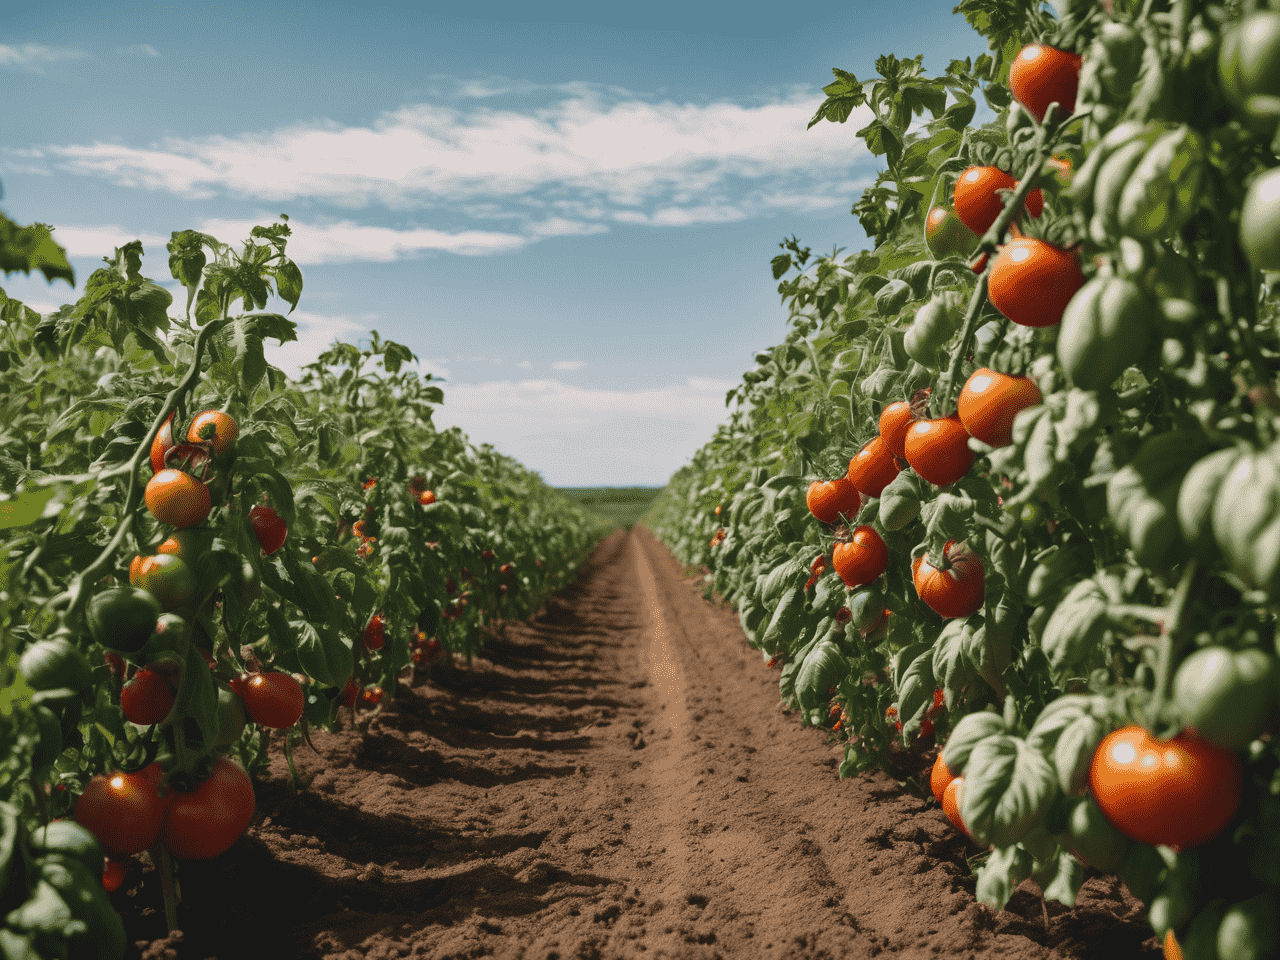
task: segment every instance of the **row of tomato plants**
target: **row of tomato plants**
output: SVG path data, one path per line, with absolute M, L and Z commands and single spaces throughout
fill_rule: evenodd
M 601 525 L 516 462 L 431 422 L 441 389 L 406 367 L 413 353 L 374 334 L 366 347 L 335 343 L 294 382 L 265 362 L 263 340 L 295 341 L 295 323 L 265 309 L 272 294 L 296 308 L 302 275 L 286 254 L 288 223 L 256 228 L 239 251 L 194 231 L 174 233 L 168 247 L 170 273 L 188 290 L 185 318 L 170 318 L 171 294 L 141 274 L 142 244 L 122 246 L 90 277 L 79 301 L 43 316 L 1 293 L 0 404 L 3 425 L 0 580 L 0 688 L 0 947 L 6 956 L 119 958 L 126 936 L 107 894 L 121 885 L 133 858 L 145 852 L 156 865 L 170 930 L 180 926 L 175 876 L 183 861 L 218 857 L 244 833 L 255 811 L 253 778 L 264 769 L 274 733 L 293 772 L 293 748 L 314 730 L 366 723 L 400 684 L 441 658 L 472 657 L 489 626 L 532 615 L 550 593 L 565 585 L 603 531 Z M 46 229 L 3 221 L 4 269 L 36 269 L 73 283 L 71 268 Z
M 839 70 L 811 124 L 869 106 L 872 118 L 857 134 L 887 166 L 853 208 L 875 249 L 816 259 L 792 237 L 772 265 L 789 309 L 791 330 L 726 397 L 731 417 L 671 482 L 647 521 L 682 560 L 709 568 L 708 587 L 737 608 L 746 637 L 780 673 L 782 703 L 843 746 L 842 777 L 878 766 L 901 779 L 890 746 L 932 736 L 941 746 L 929 782 L 948 818 L 978 844 L 977 897 L 999 909 L 1028 877 L 1047 897 L 1074 905 L 1087 866 L 1117 874 L 1142 902 L 1169 958 L 1280 957 L 1280 680 L 1276 628 L 1280 562 L 1280 453 L 1274 376 L 1280 365 L 1272 270 L 1280 267 L 1280 161 L 1275 153 L 1280 87 L 1280 12 L 1192 0 L 1058 3 L 1055 17 L 1038 3 L 967 0 L 956 8 L 987 38 L 992 53 L 928 79 L 919 59 L 879 58 L 871 83 Z M 977 89 L 997 118 L 975 127 Z

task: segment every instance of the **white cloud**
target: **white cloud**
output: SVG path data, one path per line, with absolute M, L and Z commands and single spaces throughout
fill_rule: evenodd
M 486 442 L 538 472 L 552 485 L 661 485 L 706 442 L 726 416 L 724 394 L 736 383 L 695 377 L 681 384 L 636 390 L 581 389 L 551 379 L 443 385 L 446 400 L 433 416 L 439 427 L 459 426 L 472 440 Z
M 551 365 L 552 369 L 564 371 L 571 371 L 580 369 L 585 366 L 585 361 L 554 361 Z
M 386 112 L 369 125 L 297 124 L 259 133 L 167 140 L 146 146 L 111 143 L 58 145 L 42 148 L 48 163 L 81 175 L 100 177 L 121 185 L 203 200 L 227 193 L 279 203 L 304 197 L 354 209 L 378 203 L 394 210 L 425 206 L 478 217 L 518 218 L 532 237 L 601 232 L 609 220 L 667 225 L 732 222 L 773 210 L 847 205 L 849 167 L 867 152 L 851 133 L 870 115 L 863 107 L 845 125 L 823 124 L 804 129 L 819 99 L 806 91 L 791 91 L 782 99 L 756 105 L 652 103 L 601 92 L 580 84 L 557 87 L 564 98 L 541 107 L 508 110 L 474 101 L 513 92 L 488 86 L 462 87 L 467 100 L 458 106 L 422 102 Z M 522 241 L 504 234 L 409 229 L 372 232 L 367 239 L 393 257 L 405 248 L 484 253 L 507 249 Z M 326 229 L 348 232 L 363 228 L 341 223 Z
M 522 369 L 531 369 L 533 364 L 529 361 L 520 361 L 516 366 Z
M 117 53 L 122 56 L 141 56 L 153 58 L 159 58 L 160 54 L 149 44 L 143 43 L 126 46 L 118 49 Z
M 27 43 L 17 46 L 0 44 L 0 67 L 13 67 L 39 73 L 46 65 L 61 61 L 82 59 L 86 56 L 84 52 L 67 48 L 50 47 L 42 44 Z

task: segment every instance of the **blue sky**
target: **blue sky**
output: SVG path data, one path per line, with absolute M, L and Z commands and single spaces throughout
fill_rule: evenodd
M 878 54 L 923 55 L 930 73 L 986 49 L 983 40 L 938 0 L 854 0 L 832 10 L 751 2 L 488 2 L 477 7 L 428 3 L 40 3 L 0 2 L 0 82 L 5 90 L 0 209 L 20 223 L 50 222 L 76 269 L 78 291 L 16 273 L 0 281 L 7 293 L 44 312 L 71 301 L 113 247 L 140 238 L 146 252 L 144 272 L 171 288 L 164 245 L 173 230 L 198 229 L 238 246 L 253 225 L 287 214 L 294 232 L 288 248 L 305 276 L 297 343 L 268 347 L 268 360 L 294 376 L 335 338 L 356 343 L 371 330 L 408 346 L 446 391 L 435 419 L 516 458 L 557 486 L 662 485 L 725 420 L 724 395 L 753 364 L 752 355 L 785 337 L 785 315 L 768 264 L 790 234 L 820 254 L 869 246 L 850 208 L 879 166 L 853 134 L 865 119 L 805 128 L 837 66 L 869 79 Z

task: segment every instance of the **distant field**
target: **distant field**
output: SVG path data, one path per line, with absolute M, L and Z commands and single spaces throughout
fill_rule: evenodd
M 612 523 L 629 528 L 644 514 L 663 488 L 657 487 L 639 487 L 617 488 L 557 488 L 562 492 L 578 500 L 584 508 Z

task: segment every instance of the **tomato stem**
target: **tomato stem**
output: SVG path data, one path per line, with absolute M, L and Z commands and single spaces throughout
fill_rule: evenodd
M 150 848 L 151 856 L 160 875 L 167 928 L 171 934 L 179 930 L 177 907 L 180 902 L 180 893 L 174 875 L 172 859 L 168 851 L 160 841 Z
M 1191 587 L 1197 572 L 1197 562 L 1191 559 L 1185 567 L 1168 608 L 1168 613 L 1159 639 L 1158 660 L 1155 695 L 1151 710 L 1151 720 L 1157 721 L 1168 697 L 1177 656 L 1189 638 L 1190 631 L 1185 621 L 1185 615 L 1191 594 Z

